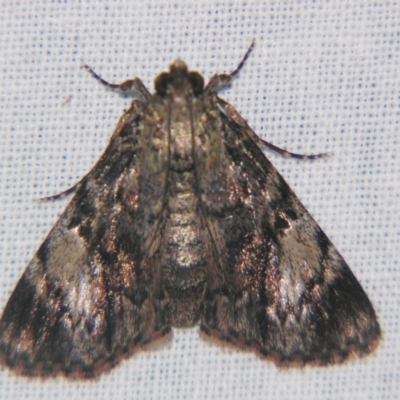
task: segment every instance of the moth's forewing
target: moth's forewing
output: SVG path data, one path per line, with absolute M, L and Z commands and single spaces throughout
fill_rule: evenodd
M 208 210 L 206 218 L 209 231 L 214 233 L 213 242 L 218 243 L 217 256 L 213 261 L 212 268 L 216 269 L 205 296 L 202 330 L 226 341 L 254 347 L 262 354 L 273 358 L 278 364 L 303 363 L 318 363 L 322 364 L 340 362 L 355 354 L 362 355 L 369 353 L 377 346 L 380 338 L 380 328 L 370 301 L 344 260 L 277 171 L 267 159 L 255 141 L 253 132 L 233 108 L 224 102 L 219 102 L 223 124 L 220 164 L 216 169 L 226 172 L 226 179 L 221 182 L 225 199 Z M 203 197 L 213 196 L 213 188 L 201 183 Z
M 0 322 L 0 354 L 2 363 L 25 375 L 50 375 L 58 373 L 86 378 L 95 376 L 111 367 L 137 347 L 165 334 L 169 329 L 164 317 L 163 304 L 159 288 L 159 269 L 154 268 L 154 257 L 151 253 L 159 226 L 162 200 L 166 182 L 165 157 L 160 150 L 155 158 L 147 153 L 153 148 L 147 143 L 155 133 L 148 126 L 144 126 L 140 103 L 136 103 L 121 119 L 107 149 L 94 168 L 79 184 L 75 195 L 39 249 L 18 283 L 7 304 Z

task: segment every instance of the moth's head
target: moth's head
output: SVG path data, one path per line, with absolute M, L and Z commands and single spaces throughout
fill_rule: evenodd
M 177 92 L 189 90 L 196 96 L 202 93 L 204 86 L 204 79 L 198 72 L 192 71 L 188 71 L 188 68 L 186 64 L 183 60 L 177 59 L 170 65 L 169 72 L 159 74 L 155 80 L 155 87 L 157 94 L 163 97 L 174 92 Z

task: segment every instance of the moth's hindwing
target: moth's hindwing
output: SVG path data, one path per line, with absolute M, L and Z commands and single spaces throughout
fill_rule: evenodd
M 264 155 L 254 139 L 255 135 L 235 110 L 225 102 L 219 101 L 223 126 L 221 134 L 220 162 L 202 177 L 201 190 L 204 207 L 204 214 L 215 252 L 210 264 L 210 279 L 204 299 L 204 312 L 200 326 L 204 332 L 229 342 L 254 347 L 263 355 L 273 358 L 278 364 L 303 363 L 313 363 L 324 364 L 343 361 L 353 354 L 364 355 L 373 350 L 379 341 L 380 329 L 374 310 L 366 294 L 344 260 L 277 171 Z M 216 176 L 222 187 L 217 193 L 208 180 Z

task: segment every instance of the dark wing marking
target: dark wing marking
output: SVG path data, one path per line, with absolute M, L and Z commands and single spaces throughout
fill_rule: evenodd
M 294 362 L 323 364 L 343 361 L 353 354 L 361 355 L 371 352 L 380 340 L 380 328 L 370 301 L 357 280 L 339 253 L 257 145 L 257 137 L 232 106 L 218 99 L 222 120 L 219 159 L 210 172 L 203 168 L 199 174 L 203 214 L 208 229 L 211 245 L 210 255 L 212 262 L 210 270 L 210 282 L 205 294 L 203 315 L 201 325 L 203 331 L 226 341 L 254 347 L 262 354 L 270 357 L 280 364 L 289 364 Z
M 115 364 L 138 346 L 143 345 L 167 333 L 170 329 L 164 318 L 164 300 L 158 283 L 160 270 L 154 255 L 158 240 L 157 235 L 160 219 L 160 204 L 166 181 L 165 168 L 153 161 L 152 166 L 146 165 L 146 156 L 142 154 L 148 139 L 144 137 L 141 104 L 134 101 L 131 109 L 123 115 L 106 151 L 92 170 L 78 185 L 76 194 L 30 263 L 11 296 L 0 322 L 0 358 L 3 363 L 26 375 L 48 375 L 60 372 L 70 376 L 92 377 Z M 161 165 L 166 160 L 158 156 L 158 161 Z

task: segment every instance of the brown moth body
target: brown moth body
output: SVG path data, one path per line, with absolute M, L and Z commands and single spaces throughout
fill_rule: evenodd
M 199 323 L 202 331 L 229 343 L 253 347 L 262 355 L 272 358 L 280 365 L 342 362 L 352 356 L 368 354 L 379 342 L 380 330 L 373 307 L 364 291 L 337 250 L 263 153 L 261 148 L 266 145 L 283 154 L 290 154 L 258 138 L 237 111 L 217 95 L 218 88 L 228 85 L 241 68 L 252 48 L 253 44 L 238 67 L 232 74 L 215 75 L 205 88 L 201 74 L 189 71 L 184 61 L 176 60 L 167 72 L 156 77 L 156 92 L 152 96 L 138 78 L 116 85 L 108 84 L 86 67 L 92 75 L 114 90 L 135 95 L 130 108 L 121 118 L 106 150 L 94 167 L 77 185 L 55 198 L 74 192 L 74 196 L 28 266 L 6 306 L 0 324 L 0 359 L 3 364 L 25 375 L 52 375 L 57 373 L 85 378 L 96 376 L 139 348 L 171 331 L 171 327 L 187 327 Z

